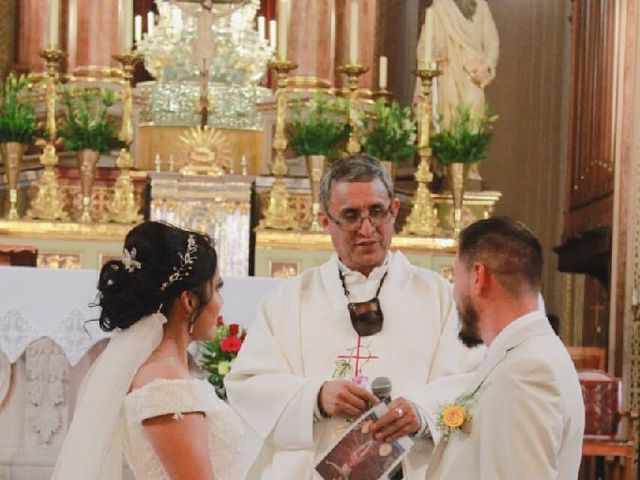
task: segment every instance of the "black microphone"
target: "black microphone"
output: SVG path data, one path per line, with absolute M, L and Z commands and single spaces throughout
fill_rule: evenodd
M 382 403 L 388 404 L 391 400 L 392 383 L 390 379 L 386 377 L 376 377 L 373 381 L 371 385 L 372 392 Z

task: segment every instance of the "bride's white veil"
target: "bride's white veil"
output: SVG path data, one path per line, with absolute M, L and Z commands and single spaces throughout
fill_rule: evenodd
M 122 478 L 122 442 L 120 428 L 120 412 L 125 397 L 136 372 L 157 346 L 162 338 L 166 317 L 160 313 L 155 313 L 141 319 L 126 330 L 117 332 L 111 338 L 107 347 L 94 363 L 84 380 L 80 389 L 73 419 L 65 438 L 55 468 L 52 479 L 57 480 L 84 479 L 107 480 L 116 480 Z

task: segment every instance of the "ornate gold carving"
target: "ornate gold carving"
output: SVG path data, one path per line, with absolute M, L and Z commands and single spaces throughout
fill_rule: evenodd
M 142 221 L 143 216 L 139 214 L 140 206 L 135 200 L 135 190 L 128 170 L 133 166 L 133 160 L 127 149 L 121 149 L 116 161 L 117 165 L 121 171 L 115 183 L 113 198 L 108 208 L 109 214 L 108 216 L 111 221 L 123 223 L 136 223 Z
M 65 253 L 39 252 L 37 259 L 37 266 L 41 268 L 62 269 L 81 269 L 81 254 Z
M 419 137 L 418 152 L 420 156 L 420 163 L 414 175 L 417 183 L 417 188 L 413 200 L 413 208 L 402 231 L 405 234 L 411 234 L 425 236 L 437 235 L 440 231 L 436 211 L 431 200 L 431 193 L 426 185 L 434 179 L 429 167 L 429 162 L 432 154 L 430 144 L 431 115 L 432 107 L 431 99 L 432 91 L 432 80 L 441 73 L 437 70 L 431 69 L 418 69 L 415 74 L 421 78 L 423 89 L 423 98 L 419 115 L 419 124 L 420 132 Z
M 275 155 L 271 170 L 275 178 L 271 189 L 269 205 L 259 225 L 259 229 L 271 229 L 286 230 L 298 227 L 294 216 L 289 207 L 289 193 L 283 179 L 288 170 L 284 157 L 284 153 L 287 147 L 287 141 L 285 133 L 285 123 L 287 104 L 287 74 L 298 66 L 285 60 L 271 63 L 271 67 L 277 72 L 278 82 L 278 88 L 276 94 L 276 123 L 273 144 Z
M 84 224 L 72 222 L 61 222 L 37 220 L 26 220 L 13 221 L 0 220 L 0 235 L 9 237 L 13 236 L 20 237 L 28 236 L 35 237 L 42 237 L 51 238 L 54 234 L 56 239 L 84 240 L 95 240 L 112 241 L 118 243 L 122 242 L 131 227 L 130 225 L 107 223 Z
M 77 152 L 77 156 L 80 173 L 80 178 L 82 197 L 82 202 L 81 213 L 78 221 L 82 223 L 89 223 L 93 221 L 91 213 L 91 209 L 92 191 L 96 173 L 97 164 L 100 156 L 100 152 L 88 149 L 84 149 Z
M 220 131 L 207 126 L 203 127 L 198 126 L 190 129 L 179 138 L 187 148 L 188 164 L 179 171 L 185 175 L 202 175 L 219 176 L 228 172 L 231 159 L 231 147 L 225 135 Z
M 8 219 L 16 221 L 19 217 L 17 206 L 17 191 L 18 177 L 20 170 L 20 165 L 26 146 L 18 142 L 5 142 L 0 145 L 0 150 L 4 160 L 5 170 L 8 181 L 8 195 L 9 203 Z
M 311 209 L 311 223 L 309 230 L 317 232 L 323 231 L 322 227 L 319 224 L 317 219 L 320 208 L 319 198 L 320 196 L 320 183 L 328 162 L 327 158 L 322 155 L 313 155 L 305 157 L 305 161 L 307 169 L 311 193 L 311 198 L 312 202 Z
M 357 118 L 359 113 L 358 102 L 358 89 L 359 77 L 370 69 L 366 66 L 358 64 L 347 64 L 339 67 L 338 72 L 348 75 L 349 95 L 349 117 L 351 129 L 349 138 L 346 149 L 349 154 L 354 154 L 360 152 L 361 148 L 360 137 L 360 133 L 357 128 L 358 122 Z
M 31 202 L 31 207 L 27 213 L 27 218 L 32 218 L 50 220 L 69 220 L 69 215 L 64 209 L 64 198 L 61 192 L 60 187 L 54 167 L 58 164 L 58 158 L 56 152 L 55 147 L 52 143 L 48 143 L 44 147 L 40 160 L 44 167 L 44 171 L 39 181 L 37 197 Z

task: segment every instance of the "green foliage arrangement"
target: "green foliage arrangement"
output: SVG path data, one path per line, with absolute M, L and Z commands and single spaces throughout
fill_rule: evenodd
M 125 143 L 118 139 L 115 125 L 108 120 L 107 109 L 115 103 L 115 93 L 109 90 L 91 89 L 79 89 L 75 90 L 65 89 L 63 93 L 63 102 L 65 109 L 64 124 L 59 130 L 59 135 L 64 138 L 65 148 L 72 151 L 88 149 L 105 153 L 124 147 Z
M 298 156 L 323 155 L 331 158 L 337 156 L 343 148 L 349 137 L 350 129 L 348 118 L 348 110 L 345 101 L 317 93 L 308 101 L 306 111 L 302 111 L 301 104 L 294 108 L 294 116 L 287 129 L 287 134 L 290 146 Z
M 33 106 L 27 103 L 20 95 L 29 88 L 29 83 L 25 75 L 21 75 L 17 77 L 11 72 L 3 82 L 0 82 L 0 143 L 9 142 L 17 142 L 25 144 L 30 144 L 36 134 L 36 119 Z
M 477 162 L 485 158 L 487 147 L 492 137 L 491 126 L 500 118 L 486 109 L 482 117 L 476 118 L 472 115 L 470 106 L 459 105 L 451 121 L 450 127 L 441 131 L 433 136 L 431 142 L 432 151 L 435 158 L 443 165 L 459 162 L 468 164 Z
M 381 99 L 375 103 L 373 115 L 361 114 L 360 119 L 364 132 L 362 140 L 362 148 L 365 153 L 372 155 L 384 161 L 399 162 L 411 157 L 415 154 L 416 128 L 415 122 L 411 117 L 411 111 L 409 107 L 401 107 L 395 100 L 389 107 Z

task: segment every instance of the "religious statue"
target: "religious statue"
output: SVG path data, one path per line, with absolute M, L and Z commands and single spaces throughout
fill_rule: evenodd
M 437 110 L 442 117 L 442 126 L 446 127 L 458 105 L 468 105 L 474 114 L 480 116 L 484 113 L 485 105 L 484 88 L 494 79 L 499 53 L 499 40 L 497 30 L 486 0 L 433 0 L 431 8 L 433 17 L 432 48 L 431 58 L 435 61 L 442 73 L 437 80 Z M 423 26 L 418 45 L 418 62 L 420 68 L 424 68 L 425 29 Z M 421 86 L 419 81 L 416 90 L 418 96 L 421 92 Z

